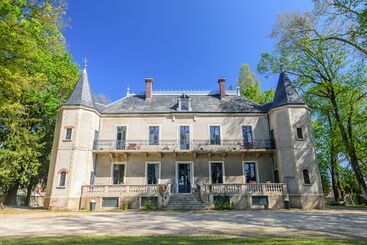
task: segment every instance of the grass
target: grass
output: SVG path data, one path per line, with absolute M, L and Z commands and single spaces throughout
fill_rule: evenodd
M 263 244 L 267 245 L 274 244 L 283 244 L 287 245 L 308 244 L 322 245 L 327 244 L 333 245 L 346 244 L 367 244 L 367 241 L 347 240 L 336 240 L 295 238 L 234 238 L 212 237 L 131 237 L 109 236 L 83 236 L 81 237 L 43 237 L 21 238 L 8 238 L 1 240 L 0 238 L 0 245 L 5 244 L 9 245 L 16 244 L 25 244 L 29 245 L 55 244 L 59 245 L 66 244 L 86 244 L 90 245 L 97 244 L 136 244 L 140 245 L 159 244 L 205 244 L 211 245 L 220 244 Z

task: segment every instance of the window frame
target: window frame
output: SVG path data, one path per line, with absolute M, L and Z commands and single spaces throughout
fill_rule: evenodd
M 307 168 L 303 168 L 302 170 L 302 174 L 303 184 L 308 186 L 311 185 L 312 185 L 311 179 L 310 176 L 310 170 Z M 307 171 L 308 182 L 310 183 L 306 183 L 304 173 L 304 171 Z
M 182 151 L 188 151 L 192 150 L 193 144 L 192 145 L 193 139 L 193 128 L 191 124 L 177 124 L 177 142 L 178 142 L 177 146 L 177 150 Z M 181 149 L 181 131 L 180 131 L 182 126 L 190 127 L 189 128 L 189 140 L 190 146 L 189 144 L 189 149 Z
M 246 126 L 251 127 L 251 130 L 252 142 L 250 143 L 254 144 L 255 142 L 254 126 L 255 125 L 249 124 L 242 124 L 240 125 L 241 135 L 241 143 L 244 144 L 244 140 L 243 127 Z
M 126 124 L 115 124 L 114 129 L 114 133 L 113 137 L 116 142 L 115 144 L 116 150 L 124 150 L 126 147 L 126 142 L 128 139 L 128 125 Z M 126 127 L 125 138 L 125 147 L 120 148 L 122 149 L 117 149 L 117 136 L 118 130 L 117 128 L 119 127 Z
M 66 126 L 65 129 L 64 139 L 62 140 L 67 141 L 72 141 L 73 135 L 73 128 L 75 127 L 70 126 Z M 67 138 L 68 134 L 68 130 L 70 130 L 70 138 Z
M 225 184 L 225 166 L 224 161 L 209 161 L 209 183 L 212 184 L 213 184 L 212 177 L 211 164 L 214 163 L 221 163 L 222 165 L 222 182 L 224 183 L 218 183 L 221 184 Z M 214 184 L 216 184 L 215 182 Z
M 161 140 L 161 125 L 155 124 L 149 124 L 147 125 L 148 127 L 148 132 L 147 137 L 148 145 L 159 145 Z M 150 127 L 158 127 L 158 140 L 157 144 L 151 144 L 150 141 Z
M 209 145 L 222 145 L 222 128 L 220 124 L 209 124 L 208 127 L 209 141 Z M 220 140 L 219 144 L 212 144 L 211 141 L 211 127 L 219 127 L 219 142 Z
M 148 164 L 151 164 L 158 165 L 158 175 L 159 175 L 157 179 L 158 179 L 157 184 L 160 184 L 161 182 L 161 162 L 157 161 L 146 161 L 145 164 L 145 181 L 146 185 L 157 185 L 155 184 L 148 184 Z
M 111 176 L 111 185 L 121 185 L 126 184 L 126 177 L 127 167 L 127 163 L 125 162 L 111 162 L 111 172 L 110 170 Z M 114 169 L 114 165 L 124 165 L 124 168 L 123 183 L 117 184 L 112 183 L 114 182 L 114 175 L 113 177 Z
M 245 164 L 248 163 L 254 163 L 255 165 L 256 180 L 256 184 L 260 184 L 260 179 L 258 166 L 258 162 L 257 161 L 253 161 L 247 160 L 246 161 L 242 161 L 243 178 L 243 180 L 245 184 L 250 184 L 248 183 L 247 182 L 246 175 Z
M 68 171 L 66 170 L 61 170 L 58 174 L 58 181 L 57 188 L 66 188 L 67 182 L 67 177 Z M 65 173 L 64 185 L 60 185 L 61 181 L 61 178 L 63 173 Z
M 295 128 L 296 128 L 296 139 L 299 141 L 303 141 L 305 140 L 304 127 L 302 126 L 297 125 Z M 303 137 L 299 137 L 298 131 L 300 128 L 302 136 Z

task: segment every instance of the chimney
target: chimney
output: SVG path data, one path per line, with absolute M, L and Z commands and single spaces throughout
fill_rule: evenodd
M 225 78 L 220 78 L 218 79 L 219 87 L 219 91 L 220 99 L 224 99 L 225 97 Z
M 152 96 L 152 90 L 153 78 L 145 78 L 146 88 L 145 92 L 145 96 L 146 100 L 151 100 Z

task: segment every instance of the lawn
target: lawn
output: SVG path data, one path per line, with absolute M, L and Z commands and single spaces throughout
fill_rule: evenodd
M 86 244 L 90 245 L 95 244 L 139 244 L 143 245 L 152 244 L 208 244 L 212 245 L 219 244 L 281 244 L 287 244 L 291 245 L 298 244 L 318 244 L 316 245 L 331 244 L 335 245 L 342 244 L 367 244 L 367 241 L 336 240 L 314 239 L 292 238 L 231 238 L 209 237 L 130 237 L 108 236 L 86 237 L 44 237 L 22 238 L 9 238 L 0 240 L 0 244 L 5 244 L 9 245 L 14 244 L 59 244 Z

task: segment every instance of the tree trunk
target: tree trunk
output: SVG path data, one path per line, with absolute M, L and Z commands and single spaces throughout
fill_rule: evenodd
M 18 205 L 17 204 L 17 194 L 19 187 L 19 183 L 17 183 L 12 186 L 11 187 L 8 191 L 5 201 L 5 205 L 14 206 Z
M 342 193 L 341 193 L 339 180 L 337 167 L 338 167 L 336 156 L 333 156 L 331 159 L 331 175 L 332 185 L 334 196 L 335 203 L 343 200 L 342 197 Z
M 338 125 L 342 139 L 342 141 L 345 147 L 347 155 L 348 155 L 351 165 L 356 177 L 358 183 L 361 189 L 365 191 L 366 194 L 367 192 L 367 186 L 364 180 L 364 177 L 361 169 L 359 165 L 355 147 L 351 142 L 353 139 L 348 138 L 348 136 L 346 130 L 340 117 L 338 107 L 335 96 L 334 95 L 334 91 L 331 91 L 332 95 L 330 98 L 333 108 L 333 113 L 335 117 L 337 125 Z M 365 201 L 367 204 L 367 200 L 365 196 Z
M 30 203 L 30 199 L 33 185 L 31 180 L 30 182 L 27 186 L 27 193 L 25 201 L 25 206 L 29 206 Z

